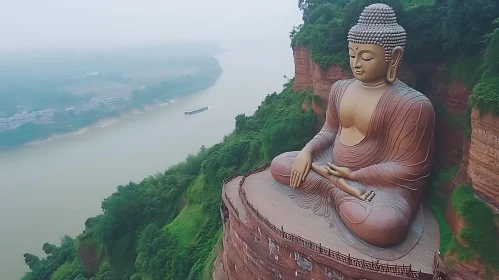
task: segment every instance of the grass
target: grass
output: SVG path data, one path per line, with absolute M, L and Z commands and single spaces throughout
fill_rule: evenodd
M 481 115 L 488 113 L 491 113 L 495 115 L 499 115 L 499 75 L 498 77 L 488 78 L 484 79 L 473 88 L 473 94 L 470 99 L 471 105 L 476 106 L 479 110 Z
M 448 111 L 446 107 L 440 104 L 436 103 L 433 104 L 436 116 L 438 119 L 442 119 L 445 123 L 447 125 L 451 128 L 459 129 L 463 128 L 467 129 L 468 125 L 468 119 L 470 123 L 471 121 L 471 115 L 467 115 L 468 111 L 467 111 L 463 114 L 462 115 L 454 114 Z
M 175 236 L 177 236 L 179 241 L 181 245 L 185 246 L 189 245 L 193 241 L 195 236 L 198 232 L 200 225 L 206 219 L 205 215 L 203 211 L 202 205 L 188 203 L 186 206 L 172 223 L 166 226 L 166 230 Z
M 64 280 L 71 275 L 74 270 L 76 269 L 80 262 L 76 259 L 74 259 L 73 262 L 67 262 L 60 266 L 58 268 L 55 272 L 51 275 L 50 280 Z
M 484 263 L 496 269 L 499 269 L 499 241 L 497 238 L 499 235 L 495 221 L 496 217 L 488 205 L 474 195 L 473 190 L 470 186 L 461 185 L 455 189 L 451 197 L 451 201 L 458 215 L 463 218 L 465 226 L 463 230 L 458 234 L 468 246 L 467 247 L 459 246 L 452 248 L 461 258 L 468 259 L 473 255 L 477 254 Z
M 404 0 L 403 3 L 404 9 L 408 10 L 411 9 L 417 8 L 423 6 L 430 6 L 435 4 L 435 0 Z
M 214 263 L 216 259 L 217 255 L 219 251 L 223 250 L 223 227 L 221 227 L 217 233 L 216 236 L 217 240 L 216 244 L 211 252 L 209 256 L 206 260 L 202 274 L 202 279 L 205 280 L 211 280 L 213 276 L 214 267 Z
M 499 37 L 499 29 L 497 29 L 490 35 L 490 39 L 484 52 L 483 63 L 480 70 L 481 74 L 481 80 L 473 87 L 473 94 L 470 99 L 471 106 L 476 106 L 479 110 L 481 115 L 487 113 L 491 113 L 495 115 L 499 115 Z
M 439 248 L 441 255 L 445 255 L 445 254 L 449 249 L 453 238 L 451 230 L 445 219 L 445 215 L 448 199 L 443 197 L 438 194 L 439 190 L 442 186 L 444 184 L 450 181 L 457 172 L 459 167 L 455 166 L 453 167 L 439 170 L 432 175 L 430 190 L 428 191 L 426 199 L 432 213 L 437 221 L 439 226 L 440 238 L 440 248 Z
M 468 57 L 462 55 L 455 59 L 450 61 L 446 65 L 447 73 L 451 80 L 458 80 L 463 82 L 468 89 L 472 89 L 476 85 L 480 78 L 482 73 L 482 55 Z
M 452 233 L 450 227 L 447 223 L 445 219 L 445 213 L 446 207 L 445 209 L 446 201 L 443 199 L 435 199 L 430 202 L 430 209 L 436 220 L 439 226 L 440 238 L 440 243 L 439 250 L 441 255 L 445 255 L 445 253 L 449 250 L 452 239 Z
M 185 247 L 190 245 L 193 243 L 201 225 L 206 221 L 208 217 L 204 211 L 201 202 L 203 197 L 204 177 L 199 175 L 188 189 L 187 194 L 188 201 L 186 205 L 175 219 L 164 228 L 170 233 L 178 238 L 180 245 Z

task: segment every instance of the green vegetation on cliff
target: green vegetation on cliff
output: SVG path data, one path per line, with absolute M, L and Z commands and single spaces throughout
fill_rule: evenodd
M 448 250 L 453 237 L 450 227 L 447 223 L 445 219 L 446 208 L 448 203 L 448 198 L 443 197 L 440 193 L 445 184 L 449 184 L 454 176 L 458 170 L 458 166 L 448 168 L 439 170 L 438 172 L 434 172 L 431 177 L 431 184 L 429 190 L 426 195 L 426 199 L 428 203 L 429 207 L 439 226 L 440 238 L 440 245 L 439 250 L 441 255 L 445 255 Z
M 74 240 L 64 241 L 60 248 L 71 248 L 64 255 L 58 254 L 56 259 L 51 253 L 44 260 L 29 254 L 25 255 L 25 261 L 32 270 L 24 276 L 25 280 L 68 279 L 73 280 L 75 275 L 82 279 L 106 280 L 117 279 L 200 279 L 210 275 L 216 251 L 213 249 L 221 237 L 221 221 L 219 209 L 222 180 L 236 172 L 245 172 L 270 160 L 277 155 L 285 151 L 301 149 L 315 134 L 316 116 L 309 110 L 302 113 L 301 106 L 307 94 L 298 94 L 291 91 L 291 80 L 280 94 L 273 93 L 267 96 L 253 116 L 237 115 L 235 130 L 220 143 L 208 149 L 203 147 L 198 154 L 189 156 L 186 161 L 171 167 L 164 172 L 155 174 L 138 183 L 131 182 L 125 186 L 119 186 L 117 191 L 102 202 L 103 214 L 87 219 L 85 231 Z
M 494 31 L 493 21 L 499 24 L 499 2 L 492 0 L 413 0 L 409 1 L 395 0 L 299 0 L 299 6 L 303 13 L 304 23 L 294 28 L 291 34 L 292 46 L 305 46 L 309 49 L 312 59 L 324 70 L 333 65 L 339 65 L 346 69 L 349 68 L 348 56 L 346 55 L 348 30 L 355 24 L 362 9 L 369 4 L 381 2 L 393 7 L 397 15 L 398 21 L 407 31 L 407 45 L 404 58 L 405 64 L 411 65 L 428 62 L 435 63 L 444 63 L 448 65 L 450 78 L 462 80 L 468 88 L 473 89 L 473 94 L 470 100 L 470 105 L 475 106 L 483 113 L 489 113 L 499 114 L 499 30 Z M 450 120 L 455 116 L 447 116 Z
M 492 23 L 499 15 L 498 3 L 493 0 L 413 0 L 409 1 L 395 0 L 299 0 L 299 6 L 303 13 L 304 23 L 291 32 L 292 46 L 302 45 L 308 47 L 314 60 L 324 69 L 334 65 L 341 65 L 348 68 L 347 43 L 346 39 L 348 31 L 356 22 L 359 15 L 365 6 L 375 3 L 385 3 L 393 7 L 397 15 L 398 21 L 407 31 L 408 35 L 405 59 L 408 63 L 427 61 L 439 61 L 444 62 L 448 59 L 462 55 L 469 56 L 479 54 L 484 47 L 486 35 L 493 31 Z
M 477 107 L 482 114 L 489 113 L 499 115 L 499 28 L 489 35 L 487 47 L 484 55 L 483 62 L 480 69 L 482 74 L 480 80 L 473 89 L 473 94 L 470 99 L 471 105 Z M 499 25 L 499 18 L 495 22 Z
M 431 187 L 427 195 L 427 201 L 430 208 L 439 225 L 440 237 L 440 252 L 441 256 L 445 256 L 447 252 L 456 254 L 459 260 L 470 260 L 477 257 L 490 271 L 499 269 L 499 241 L 497 237 L 499 234 L 495 221 L 498 218 L 487 204 L 475 196 L 471 187 L 464 185 L 459 186 L 454 189 L 451 196 L 442 196 L 441 192 L 445 184 L 451 184 L 453 178 L 456 174 L 458 170 L 458 165 L 450 168 L 442 169 L 432 174 Z M 450 226 L 447 223 L 445 215 L 449 204 L 456 210 L 456 214 L 464 221 L 464 229 L 456 235 L 452 234 Z M 465 241 L 466 247 L 462 244 L 459 240 Z
M 466 248 L 458 243 L 456 239 L 452 241 L 450 250 L 457 252 L 462 259 L 474 257 L 476 254 L 484 264 L 489 265 L 496 269 L 499 269 L 499 238 L 498 240 L 499 233 L 495 221 L 494 213 L 484 202 L 475 196 L 471 187 L 463 185 L 455 189 L 451 197 L 451 202 L 456 211 L 457 215 L 463 219 L 464 223 L 464 229 L 457 234 L 466 244 Z

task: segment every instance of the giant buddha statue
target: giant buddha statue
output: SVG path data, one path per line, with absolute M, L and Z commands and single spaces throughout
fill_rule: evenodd
M 421 204 L 422 197 L 432 165 L 433 139 L 435 117 L 431 102 L 422 94 L 397 79 L 397 74 L 404 51 L 407 32 L 397 23 L 393 9 L 385 4 L 373 4 L 364 9 L 356 25 L 351 28 L 348 34 L 348 50 L 353 79 L 336 81 L 330 90 L 325 124 L 319 133 L 299 152 L 289 152 L 279 155 L 272 161 L 270 169 L 275 180 L 309 196 L 313 208 L 319 208 L 324 204 L 333 204 L 338 215 L 349 230 L 359 238 L 374 246 L 386 248 L 401 243 L 405 238 Z

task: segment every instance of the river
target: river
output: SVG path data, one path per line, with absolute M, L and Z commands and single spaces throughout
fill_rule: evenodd
M 294 77 L 293 59 L 288 37 L 241 43 L 228 43 L 224 45 L 226 51 L 216 56 L 224 71 L 213 87 L 164 106 L 127 119 L 123 119 L 113 125 L 89 131 L 85 133 L 14 150 L 0 154 L 0 279 L 19 279 L 28 268 L 24 263 L 23 254 L 28 252 L 43 256 L 42 245 L 46 242 L 59 244 L 59 237 L 65 234 L 75 236 L 83 231 L 85 219 L 100 213 L 101 201 L 115 191 L 118 185 L 140 180 L 145 177 L 183 160 L 188 154 L 197 152 L 202 145 L 208 147 L 219 142 L 234 129 L 235 117 L 238 113 L 252 114 L 267 94 L 280 91 L 285 81 L 283 75 Z M 208 111 L 192 116 L 184 116 L 183 111 L 206 105 L 210 107 Z

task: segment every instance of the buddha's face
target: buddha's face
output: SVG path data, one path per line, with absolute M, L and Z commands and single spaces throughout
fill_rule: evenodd
M 384 48 L 375 44 L 362 44 L 349 42 L 348 46 L 350 59 L 350 64 L 354 77 L 366 84 L 374 84 L 385 81 L 387 76 L 387 72 L 389 68 L 390 63 L 386 61 L 385 52 Z

